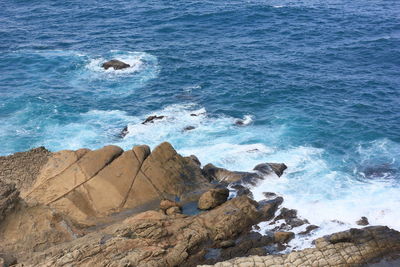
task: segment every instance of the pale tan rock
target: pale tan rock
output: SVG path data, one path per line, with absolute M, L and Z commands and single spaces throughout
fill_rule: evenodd
M 226 201 L 229 195 L 229 190 L 226 188 L 214 188 L 216 189 L 211 189 L 206 192 L 202 194 L 198 202 L 198 208 L 204 210 L 206 210 L 214 208 L 220 205 Z

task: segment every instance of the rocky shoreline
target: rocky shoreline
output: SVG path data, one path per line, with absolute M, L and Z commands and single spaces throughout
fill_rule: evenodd
M 0 266 L 215 266 L 378 266 L 382 264 L 397 265 L 400 257 L 400 233 L 385 226 L 370 226 L 332 234 L 315 240 L 315 247 L 284 254 L 288 243 L 295 237 L 294 228 L 302 226 L 306 229 L 298 235 L 308 235 L 318 227 L 297 216 L 297 211 L 284 208 L 284 199 L 272 192 L 265 192 L 265 199 L 258 202 L 252 199 L 250 188 L 264 179 L 278 179 L 287 167 L 284 163 L 262 163 L 254 167 L 252 172 L 231 171 L 208 164 L 203 166 L 195 156 L 183 157 L 168 143 L 162 143 L 151 151 L 147 145 L 136 146 L 126 152 L 116 146 L 107 146 L 97 150 L 82 149 L 51 152 L 42 147 L 0 158 Z M 256 230 L 261 222 L 276 226 L 270 231 L 261 233 Z M 364 225 L 368 224 L 367 218 L 361 220 Z

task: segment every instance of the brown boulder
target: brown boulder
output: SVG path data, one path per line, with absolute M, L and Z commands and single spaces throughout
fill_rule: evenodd
M 102 64 L 102 67 L 107 70 L 110 68 L 113 68 L 115 70 L 119 70 L 127 68 L 131 67 L 130 66 L 130 65 L 119 60 L 113 59 L 111 60 L 106 62 Z
M 198 202 L 198 208 L 204 210 L 206 210 L 214 208 L 220 205 L 226 201 L 229 195 L 229 190 L 226 188 L 214 188 L 216 189 L 211 189 L 203 194 L 200 198 Z
M 274 234 L 274 238 L 275 242 L 282 243 L 287 243 L 295 237 L 295 234 L 292 232 L 275 232 Z
M 160 209 L 164 211 L 165 211 L 172 207 L 176 207 L 181 208 L 181 205 L 178 203 L 177 202 L 166 199 L 165 199 L 160 202 Z

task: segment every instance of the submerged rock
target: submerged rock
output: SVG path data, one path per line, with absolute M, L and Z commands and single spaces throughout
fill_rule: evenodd
M 254 168 L 255 172 L 248 172 L 232 171 L 222 168 L 217 167 L 210 163 L 203 167 L 203 173 L 210 181 L 215 180 L 219 182 L 227 183 L 231 183 L 240 182 L 248 184 L 255 185 L 261 180 L 263 180 L 265 176 L 272 174 L 270 173 L 275 173 L 279 176 L 281 176 L 284 170 L 287 168 L 285 164 L 281 163 L 265 163 L 259 164 Z
M 165 116 L 161 116 L 153 115 L 154 116 L 150 116 L 146 118 L 146 120 L 142 122 L 142 124 L 153 123 L 154 123 L 155 120 L 160 120 L 164 118 L 165 118 Z
M 279 177 L 280 177 L 287 168 L 287 166 L 283 163 L 261 163 L 263 164 L 259 164 L 254 167 L 253 170 L 261 172 L 263 174 L 267 175 L 273 172 Z
M 182 130 L 185 131 L 189 131 L 195 129 L 195 127 L 193 126 L 187 126 Z
M 125 126 L 121 132 L 120 132 L 119 136 L 122 138 L 123 138 L 129 133 L 128 126 Z
M 119 70 L 127 68 L 131 67 L 130 66 L 130 65 L 126 63 L 116 59 L 112 59 L 112 60 L 106 62 L 102 64 L 102 67 L 107 70 L 110 68 L 113 68 L 115 70 Z

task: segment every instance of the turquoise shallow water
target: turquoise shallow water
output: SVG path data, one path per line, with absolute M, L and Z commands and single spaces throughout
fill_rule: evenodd
M 373 224 L 387 224 L 400 230 L 400 199 L 400 5 L 398 1 L 344 1 L 338 0 L 316 1 L 182 1 L 170 3 L 163 1 L 111 1 L 104 2 L 90 1 L 2 1 L 0 17 L 0 154 L 4 155 L 43 145 L 54 151 L 62 149 L 97 148 L 107 144 L 117 144 L 128 150 L 133 145 L 146 143 L 153 147 L 163 141 L 169 141 L 183 154 L 197 154 L 203 163 L 211 162 L 230 169 L 248 170 L 261 161 L 283 161 L 290 167 L 281 179 L 270 179 L 253 190 L 258 199 L 263 191 L 276 191 L 285 197 L 287 206 L 298 209 L 301 215 L 323 226 L 318 235 L 352 225 L 361 216 L 367 216 Z M 118 57 L 134 66 L 126 71 L 103 71 L 100 66 L 103 61 Z M 147 115 L 167 115 L 166 119 L 151 125 L 140 124 Z M 117 136 L 126 124 L 130 132 L 124 139 Z M 239 118 L 250 123 L 244 127 L 235 126 L 234 121 Z M 308 245 L 307 240 L 298 240 L 292 246 Z M 195 126 L 194 131 L 182 132 L 185 126 Z M 344 221 L 344 226 L 332 223 L 333 219 Z

